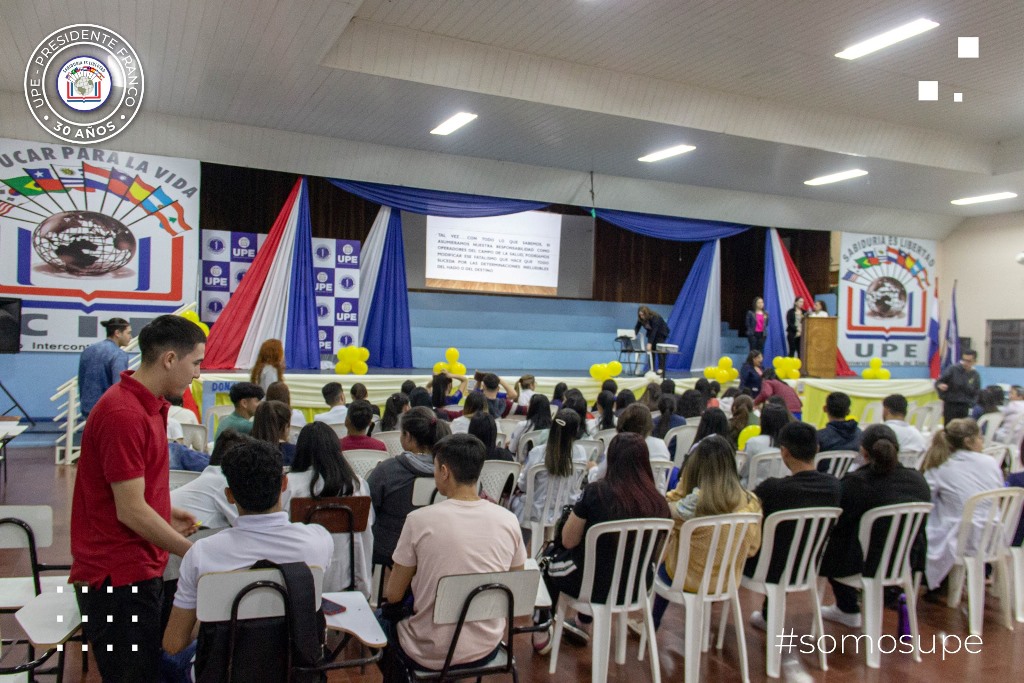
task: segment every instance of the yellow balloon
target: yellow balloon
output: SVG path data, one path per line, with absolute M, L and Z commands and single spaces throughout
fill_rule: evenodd
M 799 370 L 795 369 L 790 369 L 788 372 L 788 378 L 794 380 L 800 379 L 800 374 Z
M 363 361 L 356 361 L 352 366 L 352 370 L 355 374 L 360 375 L 365 375 L 368 371 L 368 365 Z
M 704 370 L 703 374 L 706 379 L 714 379 L 717 371 L 717 368 L 713 366 L 707 366 Z
M 448 363 L 451 364 L 458 362 L 459 356 L 459 351 L 454 347 L 449 347 L 445 353 L 445 358 Z
M 433 367 L 433 374 L 438 375 L 449 369 L 449 366 L 444 361 L 440 361 L 435 363 Z
M 722 368 L 716 368 L 715 378 L 720 384 L 724 384 L 728 382 L 730 377 L 728 369 Z
M 871 380 L 877 379 L 877 370 L 869 367 L 862 371 L 862 378 Z
M 357 361 L 365 362 L 369 360 L 370 354 L 369 350 L 364 347 L 358 347 Z
M 784 357 L 780 356 L 776 356 L 772 362 L 773 367 L 777 370 L 783 369 Z
M 199 316 L 195 311 L 191 310 L 187 310 L 180 314 L 180 316 L 192 322 L 199 323 Z
M 743 450 L 748 440 L 753 437 L 760 435 L 761 429 L 759 425 L 749 425 L 740 432 L 738 436 L 738 446 L 739 450 Z
M 732 381 L 738 379 L 739 375 L 739 371 L 734 367 L 735 368 L 730 368 L 729 372 L 730 374 L 730 381 Z
M 608 369 L 611 376 L 618 376 L 622 371 L 622 365 L 618 360 L 607 363 Z
M 195 323 L 203 330 L 203 331 L 206 336 L 209 336 L 210 332 L 209 326 L 204 323 L 200 321 Z
M 728 356 L 722 356 L 719 360 L 718 364 L 718 368 L 725 369 L 729 369 L 733 367 L 733 363 L 732 359 Z
M 458 362 L 453 365 L 449 366 L 449 371 L 455 374 L 461 375 L 465 375 L 467 371 L 466 367 L 462 362 Z
M 590 376 L 595 380 L 599 381 L 603 381 L 601 378 L 600 364 L 592 364 L 589 370 Z
M 877 374 L 877 378 L 883 380 L 889 380 L 891 377 L 891 373 L 889 369 L 885 368 L 881 368 L 876 370 Z
M 869 367 L 876 370 L 880 369 L 882 367 L 883 363 L 881 359 L 877 357 L 872 357 L 869 362 Z
M 793 369 L 798 370 L 802 369 L 802 361 L 798 358 L 794 358 L 792 363 Z
M 346 374 L 350 373 L 351 369 L 351 365 L 345 361 L 341 359 L 335 366 L 335 370 L 336 374 Z

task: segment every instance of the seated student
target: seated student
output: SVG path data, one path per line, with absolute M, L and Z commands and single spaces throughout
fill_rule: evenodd
M 683 391 L 678 400 L 678 414 L 688 421 L 695 418 L 699 420 L 706 408 L 706 402 L 700 392 L 694 389 Z
M 833 529 L 822 560 L 820 575 L 829 578 L 837 604 L 822 606 L 822 618 L 859 629 L 862 623 L 857 590 L 835 579 L 875 571 L 882 548 L 869 548 L 869 566 L 865 568 L 864 553 L 859 541 L 859 528 L 861 519 L 866 512 L 875 508 L 899 503 L 930 502 L 931 497 L 928 485 L 921 473 L 901 466 L 898 460 L 899 448 L 895 433 L 888 426 L 878 424 L 867 427 L 860 443 L 860 452 L 868 464 L 849 473 L 840 481 L 842 513 Z M 925 529 L 923 525 L 918 536 L 914 539 L 910 556 L 911 569 L 916 572 L 925 569 L 926 546 Z M 884 542 L 884 534 L 875 534 L 878 543 Z
M 761 388 L 754 400 L 755 408 L 759 406 L 771 398 L 777 396 L 783 399 L 787 408 L 796 419 L 801 419 L 802 413 L 802 402 L 795 390 L 785 382 L 779 379 L 773 366 L 763 369 Z
M 606 391 L 612 394 L 613 400 L 613 408 L 615 398 L 618 392 L 617 384 L 614 379 L 608 379 L 603 381 L 599 394 Z M 596 399 L 594 403 L 589 410 L 595 412 L 598 410 L 598 405 Z
M 675 397 L 676 390 L 676 386 L 675 381 L 669 378 L 665 378 L 661 383 L 660 387 L 662 395 L 664 396 L 668 395 L 669 396 Z
M 564 382 L 559 382 L 554 387 L 551 400 L 551 405 L 556 407 L 561 408 L 564 395 L 568 388 L 567 384 Z
M 421 406 L 409 410 L 401 420 L 401 442 L 404 452 L 380 463 L 371 471 L 367 479 L 376 516 L 373 526 L 374 547 L 373 564 L 389 565 L 407 515 L 416 508 L 411 503 L 415 478 L 434 476 L 434 464 L 431 453 L 434 445 L 443 437 L 449 434 L 448 424 L 438 418 L 431 409 Z
M 287 487 L 287 477 L 283 474 L 280 453 L 270 444 L 251 438 L 243 438 L 242 442 L 233 446 L 223 455 L 222 470 L 227 482 L 226 498 L 239 509 L 236 526 L 195 542 L 182 559 L 174 603 L 163 639 L 163 649 L 170 654 L 181 652 L 193 642 L 193 632 L 196 625 L 197 585 L 200 577 L 206 574 L 250 568 L 257 561 L 267 559 L 278 563 L 301 562 L 330 571 L 335 542 L 323 527 L 289 522 L 289 515 L 282 510 L 281 496 Z
M 350 388 L 350 395 L 352 402 L 359 401 L 367 401 L 371 407 L 372 413 L 380 418 L 381 415 L 380 408 L 375 404 L 368 402 L 368 391 L 364 384 L 360 383 L 355 383 Z
M 518 393 L 496 374 L 492 373 L 484 373 L 477 384 L 477 390 L 482 391 L 487 402 L 489 412 L 495 419 L 506 417 L 514 412 Z M 505 390 L 504 396 L 498 393 L 499 387 Z
M 650 461 L 668 461 L 671 457 L 668 447 L 662 439 L 652 436 L 654 426 L 650 411 L 641 403 L 637 402 L 631 405 L 620 415 L 616 428 L 620 434 L 625 433 L 634 433 L 643 437 L 647 446 Z M 603 478 L 607 469 L 607 459 L 603 457 L 598 465 L 592 466 L 588 475 L 588 480 L 592 483 Z
M 208 465 L 195 479 L 170 492 L 172 506 L 186 510 L 194 516 L 202 527 L 213 529 L 223 528 L 233 525 L 238 513 L 234 505 L 229 502 L 225 494 L 227 483 L 222 471 L 221 464 L 225 453 L 237 444 L 245 441 L 245 437 L 234 430 L 224 430 L 216 440 Z
M 882 410 L 884 423 L 892 429 L 897 437 L 900 450 L 923 452 L 927 447 L 924 437 L 918 429 L 905 421 L 908 405 L 906 398 L 899 394 L 893 394 L 883 399 Z
M 290 466 L 294 457 L 295 445 L 289 442 L 291 412 L 288 406 L 278 401 L 267 400 L 261 403 L 257 408 L 253 420 L 252 437 L 277 446 L 285 466 Z
M 401 417 L 411 409 L 407 395 L 403 393 L 394 393 L 386 400 L 384 413 L 378 425 L 377 424 L 372 432 L 377 433 L 388 431 L 398 431 Z
M 1024 389 L 1019 385 L 1010 386 L 1009 399 L 1003 409 L 1004 417 L 995 434 L 995 440 L 1005 443 L 1019 444 L 1021 440 L 1022 426 L 1021 422 L 1024 415 Z
M 456 628 L 454 624 L 439 625 L 432 621 L 438 581 L 445 576 L 522 570 L 527 554 L 516 518 L 505 509 L 478 497 L 478 482 L 486 450 L 475 436 L 456 434 L 441 439 L 434 448 L 435 480 L 438 491 L 448 499 L 412 512 L 408 516 L 394 552 L 394 565 L 383 596 L 388 603 L 401 603 L 410 588 L 416 604 L 412 616 L 396 623 L 384 621 L 389 643 L 379 664 L 385 681 L 406 680 L 409 666 L 438 670 L 443 667 L 451 639 Z M 505 632 L 504 618 L 464 623 L 452 662 L 457 665 L 484 664 L 492 660 Z
M 753 401 L 750 397 L 741 395 L 736 398 L 732 403 L 731 408 L 731 417 L 729 421 L 730 427 L 730 439 L 735 447 L 738 443 L 739 434 L 750 425 L 759 425 L 759 417 L 754 413 Z
M 317 498 L 371 495 L 366 481 L 356 475 L 342 453 L 336 434 L 327 424 L 314 422 L 301 429 L 297 443 L 295 458 L 288 476 L 288 484 L 282 504 L 286 512 L 290 512 L 290 500 L 297 498 Z M 334 541 L 334 553 L 330 569 L 325 568 L 323 592 L 358 590 L 368 598 L 371 594 L 373 537 L 371 528 L 374 520 L 374 514 L 371 506 L 367 529 L 355 534 L 355 587 L 349 588 L 352 576 L 349 565 L 349 533 L 332 534 Z
M 617 417 L 630 405 L 636 402 L 635 393 L 628 389 L 623 389 L 617 394 L 615 402 L 615 416 Z
M 291 407 L 290 391 L 286 383 L 279 381 L 271 384 L 266 391 L 266 401 L 272 400 L 282 402 L 291 410 L 290 429 L 288 442 L 292 444 L 296 442 L 299 432 L 307 423 L 305 415 L 300 411 Z
M 341 384 L 337 382 L 330 382 L 322 387 L 321 392 L 325 402 L 330 410 L 314 415 L 314 421 L 330 424 L 344 424 L 348 409 L 345 404 L 345 400 L 343 388 Z
M 719 407 L 728 415 L 732 415 L 732 408 L 736 398 L 743 395 L 738 387 L 730 387 L 725 390 L 719 400 Z M 756 419 L 756 413 L 752 413 Z M 751 405 L 751 411 L 753 410 Z
M 609 391 L 603 390 L 598 395 L 595 405 L 597 424 L 596 428 L 598 432 L 609 429 L 614 429 L 616 424 L 616 416 L 614 408 L 615 402 L 615 395 Z
M 446 422 L 450 421 L 447 413 L 434 409 L 432 396 L 427 390 L 421 387 L 416 387 L 410 392 L 408 396 L 410 408 L 423 407 L 430 409 L 438 418 Z
M 497 444 L 497 427 L 496 422 L 487 411 L 480 411 L 474 415 L 470 422 L 468 434 L 477 437 L 486 447 L 486 460 L 515 461 L 515 456 L 511 451 Z
M 978 399 L 978 403 L 973 407 L 970 416 L 977 421 L 981 416 L 991 413 L 1001 413 L 1003 409 L 1002 405 L 1005 399 L 1005 394 L 1003 389 L 998 385 L 990 385 L 981 390 Z
M 971 418 L 947 421 L 944 430 L 935 433 L 922 465 L 924 477 L 931 489 L 931 501 L 935 507 L 928 517 L 926 526 L 928 557 L 925 574 L 929 589 L 937 589 L 955 563 L 958 535 L 966 501 L 975 494 L 1000 488 L 1004 485 L 1002 470 L 996 460 L 983 452 L 984 439 L 976 422 Z M 975 528 L 982 527 L 989 512 L 988 506 L 979 506 L 974 513 Z M 977 538 L 968 541 L 973 546 Z
M 450 394 L 450 389 L 452 385 L 452 376 L 447 373 L 442 373 L 433 376 L 432 380 L 428 385 L 428 390 L 430 391 L 431 405 L 436 413 L 446 421 L 450 421 L 461 415 L 462 411 L 457 409 L 457 403 L 452 403 Z M 457 392 L 461 399 L 461 390 Z M 464 383 L 467 382 L 463 376 Z
M 778 442 L 783 461 L 792 474 L 786 477 L 765 479 L 753 492 L 761 501 L 764 519 L 776 512 L 798 508 L 819 507 L 839 507 L 841 500 L 841 482 L 831 474 L 816 471 L 814 460 L 818 450 L 816 431 L 812 425 L 801 422 L 788 422 L 778 434 Z M 793 528 L 789 526 L 777 528 L 774 548 L 767 576 L 768 582 L 777 582 L 785 568 L 787 554 L 793 539 Z M 752 612 L 750 623 L 761 631 L 766 629 L 764 615 L 767 604 L 767 598 L 761 611 Z M 747 576 L 752 576 L 759 560 L 759 553 L 747 561 L 745 572 Z
M 195 471 L 200 472 L 209 465 L 210 456 L 206 454 L 192 449 L 177 440 L 171 440 L 168 442 L 169 452 L 169 470 L 176 470 Z M 181 433 L 181 427 L 179 423 L 177 427 L 179 435 Z M 170 435 L 171 420 L 168 423 Z
M 446 371 L 432 377 L 431 381 L 427 383 L 426 388 L 434 396 L 435 392 L 439 392 L 444 399 L 444 403 L 436 407 L 453 406 L 457 406 L 461 403 L 468 388 L 468 377 Z M 454 385 L 453 380 L 459 380 L 460 384 L 453 392 L 452 389 Z M 436 390 L 439 384 L 441 388 Z
M 234 412 L 219 419 L 214 439 L 227 429 L 232 429 L 241 434 L 249 434 L 252 429 L 252 419 L 255 414 L 257 407 L 264 398 L 264 390 L 258 385 L 247 382 L 240 382 L 232 385 L 229 394 L 230 399 L 235 408 Z
M 415 382 L 412 380 L 404 380 L 400 388 L 400 393 L 404 394 L 408 396 L 416 386 Z
M 575 443 L 579 429 L 579 417 L 575 410 L 564 408 L 556 413 L 547 443 L 535 447 L 529 452 L 518 481 L 519 494 L 515 495 L 512 500 L 511 508 L 523 525 L 539 519 L 543 511 L 549 477 L 573 477 L 574 464 L 586 464 L 587 455 L 583 447 Z M 534 464 L 544 463 L 544 470 L 535 476 L 533 510 L 526 510 L 526 491 L 528 484 L 529 470 Z
M 652 436 L 664 442 L 665 437 L 670 430 L 677 427 L 687 425 L 687 420 L 677 413 L 678 404 L 674 395 L 667 395 L 663 394 L 659 402 L 659 416 L 653 420 L 654 428 Z M 673 439 L 670 449 L 670 456 L 674 458 L 675 454 L 675 440 Z
M 826 427 L 818 431 L 818 439 L 820 451 L 858 451 L 862 434 L 856 420 L 848 418 L 850 411 L 851 401 L 848 395 L 842 392 L 831 392 L 826 399 L 825 410 L 828 420 Z
M 724 412 L 719 408 L 707 408 L 701 417 L 695 434 L 693 443 L 690 449 L 690 454 L 694 453 L 698 445 L 702 440 L 717 435 L 729 440 L 730 436 L 730 428 L 728 420 Z
M 525 409 L 529 407 L 530 399 L 536 394 L 536 380 L 534 376 L 530 374 L 524 374 L 515 383 L 514 388 L 518 395 L 517 400 L 517 413 L 519 408 Z
M 708 379 L 701 377 L 695 383 L 695 390 L 699 392 L 702 396 L 704 401 L 704 409 L 720 407 L 717 397 L 717 391 L 712 391 L 712 384 Z
M 563 403 L 563 409 L 569 409 L 576 413 L 579 418 L 577 439 L 594 439 L 598 431 L 598 421 L 587 409 L 587 403 L 580 390 L 573 388 L 566 392 Z
M 377 439 L 367 436 L 367 432 L 372 422 L 373 415 L 371 406 L 368 402 L 359 400 L 349 404 L 345 420 L 347 435 L 340 440 L 341 451 L 364 449 L 384 451 L 388 450 L 385 443 Z
M 183 402 L 183 397 L 165 396 L 166 399 L 171 405 L 168 411 L 168 419 L 175 419 L 181 424 L 185 424 L 198 425 L 200 422 L 195 413 L 190 409 L 184 407 Z
M 480 412 L 488 412 L 486 399 L 482 392 L 472 392 L 466 398 L 463 408 L 462 414 L 451 421 L 450 427 L 451 433 L 467 433 L 471 418 Z
M 661 391 L 660 382 L 651 382 L 647 384 L 639 402 L 647 407 L 652 413 L 657 410 L 658 403 L 661 397 Z
M 521 439 L 529 433 L 535 446 L 545 443 L 552 423 L 550 404 L 546 396 L 542 394 L 534 394 L 530 401 L 526 415 L 526 419 L 516 426 L 510 436 L 509 449 L 514 455 L 518 455 Z

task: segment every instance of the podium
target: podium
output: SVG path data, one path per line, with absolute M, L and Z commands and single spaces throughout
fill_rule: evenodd
M 834 378 L 836 373 L 838 330 L 838 317 L 810 317 L 803 317 L 800 354 L 803 362 L 804 374 L 809 377 L 822 378 Z

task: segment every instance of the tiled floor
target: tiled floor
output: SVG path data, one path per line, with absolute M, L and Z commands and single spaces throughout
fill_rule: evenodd
M 835 653 L 829 657 L 829 671 L 821 672 L 815 656 L 794 653 L 783 656 L 782 679 L 790 681 L 898 681 L 902 683 L 990 679 L 994 681 L 1016 678 L 1024 666 L 1024 624 L 1009 632 L 998 623 L 998 602 L 989 598 L 981 653 L 941 655 L 942 635 L 966 637 L 966 615 L 943 604 L 921 603 L 919 613 L 925 650 L 931 649 L 932 639 L 940 639 L 936 653 L 923 655 L 923 662 L 917 665 L 909 655 L 895 654 L 882 656 L 882 669 L 874 670 L 867 668 L 863 654 Z M 52 449 L 11 448 L 9 468 L 10 480 L 0 490 L 0 500 L 6 504 L 51 504 L 54 508 L 54 546 L 41 550 L 41 560 L 60 563 L 70 561 L 68 531 L 74 468 L 54 467 Z M 521 681 L 586 680 L 590 678 L 590 649 L 563 645 L 556 675 L 548 675 L 549 658 L 534 655 L 527 636 L 520 639 L 515 646 Z M 671 606 L 659 633 L 661 675 L 665 682 L 683 680 L 683 611 Z M 729 623 L 723 651 L 712 649 L 701 658 L 702 680 L 721 682 L 741 681 L 734 624 Z M 651 679 L 649 663 L 636 661 L 638 639 L 630 637 L 626 665 L 610 665 L 609 680 L 633 683 Z M 765 634 L 748 626 L 745 630 L 750 663 L 750 680 L 764 680 Z M 809 603 L 800 596 L 790 598 L 787 624 L 798 634 L 809 633 L 810 615 Z M 27 553 L 0 550 L 0 575 L 27 572 Z M 71 646 L 65 681 L 100 681 L 94 664 L 89 674 L 82 680 L 77 646 Z M 379 681 L 381 677 L 374 668 L 363 674 L 345 671 L 332 674 L 330 681 Z M 746 616 L 760 604 L 759 597 L 743 591 L 741 597 Z M 886 612 L 883 633 L 895 635 L 897 627 L 895 612 Z M 826 622 L 826 633 L 838 638 L 854 632 Z M 13 618 L 3 617 L 2 626 L 4 638 L 14 636 Z M 21 651 L 4 649 L 3 665 L 12 664 Z

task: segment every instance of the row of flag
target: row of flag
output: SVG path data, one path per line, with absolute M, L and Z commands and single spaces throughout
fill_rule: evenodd
M 916 258 L 903 249 L 897 249 L 893 247 L 888 247 L 883 251 L 865 251 L 863 256 L 857 259 L 856 262 L 860 268 L 865 269 L 875 266 L 894 264 L 904 269 L 924 287 L 930 284 L 926 267 L 923 261 Z M 844 279 L 852 280 L 857 275 L 852 271 L 848 271 Z
M 184 212 L 178 200 L 172 198 L 160 187 L 153 187 L 145 182 L 137 175 L 131 176 L 114 167 L 105 168 L 82 162 L 79 167 L 69 166 L 42 168 L 23 168 L 26 175 L 0 180 L 8 188 L 10 197 L 23 196 L 32 204 L 45 211 L 51 211 L 33 198 L 44 194 L 62 211 L 68 210 L 49 195 L 64 192 L 76 210 L 79 208 L 70 190 L 75 190 L 84 193 L 84 209 L 89 211 L 89 193 L 104 192 L 100 205 L 93 210 L 104 211 L 108 197 L 112 197 L 118 202 L 107 214 L 122 221 L 138 207 L 146 213 L 130 225 L 148 216 L 156 217 L 165 231 L 173 236 L 192 229 L 185 219 Z M 0 217 L 8 214 L 14 209 L 20 209 L 30 214 L 43 216 L 24 204 L 17 204 L 0 199 Z M 120 216 L 116 215 L 125 201 L 129 202 L 128 211 Z

